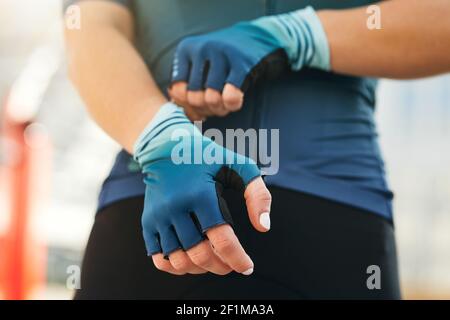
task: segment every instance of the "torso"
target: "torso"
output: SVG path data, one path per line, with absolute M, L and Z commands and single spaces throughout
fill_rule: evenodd
M 382 159 L 379 150 L 374 118 L 376 81 L 372 79 L 345 76 L 308 69 L 299 72 L 286 74 L 276 81 L 263 79 L 247 93 L 242 110 L 225 118 L 214 118 L 206 121 L 204 128 L 216 128 L 223 131 L 228 128 L 280 129 L 280 142 L 279 173 L 265 178 L 268 183 L 274 185 L 312 194 L 365 209 L 391 219 L 391 194 L 386 185 Z M 174 50 L 179 40 L 188 35 L 207 32 L 227 26 L 239 21 L 253 19 L 264 15 L 288 12 L 310 5 L 316 9 L 327 8 L 346 8 L 365 5 L 376 1 L 357 0 L 323 1 L 285 0 L 216 0 L 167 0 L 163 1 L 137 0 L 132 2 L 132 9 L 136 18 L 137 46 L 158 85 L 164 92 L 170 81 L 170 71 Z M 113 201 L 119 194 L 105 189 L 118 190 L 122 189 L 107 184 L 116 183 L 121 179 L 131 185 L 128 189 L 143 193 L 144 186 L 138 173 L 127 173 L 130 157 L 122 153 L 109 179 L 105 184 L 101 204 Z

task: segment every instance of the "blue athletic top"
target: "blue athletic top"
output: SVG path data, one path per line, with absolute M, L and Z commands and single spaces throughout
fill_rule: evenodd
M 246 94 L 244 105 L 240 111 L 223 118 L 211 118 L 206 121 L 203 128 L 216 128 L 222 131 L 228 128 L 280 129 L 279 170 L 277 174 L 265 177 L 267 184 L 291 189 L 361 208 L 389 219 L 393 218 L 391 204 L 393 195 L 386 184 L 384 165 L 380 152 L 374 118 L 376 79 L 345 76 L 306 68 L 299 72 L 288 72 L 276 80 L 262 80 Z M 331 8 L 339 9 L 365 5 L 377 1 L 357 0 L 325 0 L 321 1 L 291 0 L 191 0 L 137 1 L 115 0 L 129 7 L 135 16 L 137 36 L 137 47 L 160 88 L 165 91 L 170 81 L 170 71 L 175 46 L 184 36 L 212 31 L 240 21 L 254 19 L 264 15 L 288 12 L 310 5 L 316 9 Z M 144 184 L 138 166 L 126 152 L 122 151 L 118 155 L 110 175 L 103 184 L 99 202 L 100 209 L 121 199 L 144 195 Z

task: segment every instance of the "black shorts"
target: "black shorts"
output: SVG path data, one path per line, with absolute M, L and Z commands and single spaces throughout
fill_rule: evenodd
M 400 293 L 394 229 L 392 223 L 372 213 L 305 194 L 275 187 L 269 187 L 273 197 L 271 214 L 272 228 L 268 233 L 262 234 L 253 229 L 249 221 L 242 196 L 230 190 L 225 193 L 233 217 L 236 234 L 255 264 L 254 273 L 248 277 L 234 273 L 224 276 L 210 274 L 175 276 L 157 270 L 153 265 L 151 258 L 147 257 L 141 230 L 141 217 L 144 197 L 133 198 L 113 204 L 98 213 L 88 242 L 82 267 L 81 289 L 76 292 L 75 299 L 335 299 L 400 299 Z M 379 267 L 380 287 L 369 289 L 367 283 L 371 273 L 366 270 L 373 265 Z

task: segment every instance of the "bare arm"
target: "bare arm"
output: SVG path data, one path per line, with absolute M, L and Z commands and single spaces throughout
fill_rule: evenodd
M 379 3 L 381 15 L 381 29 L 370 30 L 367 26 L 367 20 L 369 15 L 366 11 L 367 7 L 340 11 L 335 10 L 321 11 L 318 14 L 324 26 L 330 44 L 332 69 L 336 72 L 362 76 L 370 76 L 401 79 L 425 77 L 441 73 L 450 72 L 450 2 L 446 0 L 392 0 Z
M 156 85 L 143 60 L 133 46 L 133 17 L 127 9 L 111 2 L 92 0 L 78 3 L 81 9 L 81 30 L 66 30 L 66 35 L 70 77 L 77 88 L 94 120 L 113 138 L 127 150 L 132 153 L 135 141 L 157 112 L 167 101 Z M 207 230 L 207 238 L 186 251 L 177 250 L 169 254 L 169 261 L 160 253 L 152 254 L 153 262 L 158 269 L 174 274 L 197 273 L 211 272 L 222 275 L 226 274 L 233 270 L 248 275 L 253 271 L 253 263 L 242 247 L 229 224 L 220 224 Z M 244 195 L 251 220 L 259 231 L 264 232 L 270 228 L 269 216 L 271 196 L 260 176 L 248 184 Z M 183 199 L 192 196 L 181 189 L 170 199 L 184 203 L 189 203 Z M 147 229 L 151 223 L 143 224 L 144 232 L 154 232 Z M 165 181 L 169 186 L 172 181 Z M 210 209 L 205 206 L 205 213 Z M 149 201 L 146 195 L 144 202 Z M 159 184 L 154 182 L 153 187 Z M 190 232 L 188 227 L 186 233 Z
M 107 133 L 131 153 L 135 140 L 166 100 L 154 82 L 143 61 L 132 45 L 134 31 L 133 27 L 132 16 L 128 10 L 116 4 L 103 1 L 83 1 L 79 3 L 81 10 L 81 30 L 70 30 L 66 28 L 65 33 L 68 56 L 70 77 L 73 81 L 93 118 Z

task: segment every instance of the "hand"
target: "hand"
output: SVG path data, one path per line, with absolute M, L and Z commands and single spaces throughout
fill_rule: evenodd
M 166 103 L 138 140 L 135 147 L 135 158 L 139 163 L 145 175 L 146 188 L 144 210 L 142 217 L 143 234 L 148 254 L 152 256 L 154 264 L 158 269 L 177 275 L 188 273 L 195 274 L 209 272 L 221 275 L 234 271 L 244 274 L 250 274 L 255 266 L 242 247 L 230 225 L 231 217 L 222 194 L 224 187 L 231 187 L 243 190 L 251 223 L 260 233 L 270 230 L 270 213 L 271 196 L 260 176 L 260 171 L 252 160 L 224 148 L 204 136 L 200 132 L 186 117 L 182 109 L 171 103 Z
M 221 30 L 201 35 L 184 38 L 177 47 L 173 64 L 172 83 L 169 93 L 175 103 L 185 106 L 186 112 L 193 120 L 201 120 L 211 115 L 223 116 L 241 109 L 246 89 L 263 75 L 273 78 L 289 68 L 299 70 L 304 66 L 314 67 L 329 70 L 330 66 L 329 50 L 326 36 L 319 19 L 312 8 L 308 8 L 290 13 L 274 16 L 265 17 L 248 22 L 242 22 Z
M 204 121 L 208 117 L 213 116 L 217 116 L 221 117 L 225 116 L 231 112 L 239 111 L 242 107 L 244 98 L 244 94 L 242 90 L 231 84 L 225 84 L 223 91 L 221 92 L 211 88 L 199 91 L 187 91 L 187 82 L 177 82 L 169 89 L 169 93 L 174 103 L 183 107 L 188 118 L 193 121 Z

